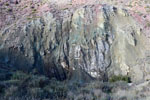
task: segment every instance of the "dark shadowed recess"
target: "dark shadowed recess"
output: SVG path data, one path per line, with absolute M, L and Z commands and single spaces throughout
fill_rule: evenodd
M 62 66 L 59 66 L 52 61 L 47 64 L 48 65 L 42 64 L 40 63 L 44 61 L 41 61 L 37 62 L 37 61 L 34 63 L 32 63 L 30 59 L 25 56 L 24 55 L 24 54 L 20 52 L 19 53 L 17 49 L 13 48 L 8 48 L 10 49 L 1 49 L 0 52 L 0 76 L 2 76 L 2 74 L 6 74 L 11 73 L 11 72 L 20 70 L 24 72 L 27 72 L 28 73 L 36 70 L 38 74 L 45 74 L 45 75 L 50 77 L 50 78 L 54 77 L 59 80 L 63 80 L 66 79 L 65 71 L 62 72 L 60 76 L 60 74 L 59 69 L 62 69 L 63 71 L 63 68 L 58 68 Z
M 41 75 L 41 74 L 44 75 L 48 76 L 51 80 L 51 78 L 56 78 L 56 79 L 61 81 L 66 80 L 71 80 L 80 82 L 84 82 L 89 81 L 94 79 L 87 73 L 84 70 L 80 69 L 73 71 L 69 72 L 69 70 L 64 69 L 55 59 L 55 57 L 48 58 L 47 62 L 44 61 L 43 62 L 41 58 L 40 61 L 37 61 L 33 63 L 31 61 L 28 57 L 24 56 L 25 55 L 17 50 L 18 49 L 12 48 L 6 49 L 1 49 L 0 52 L 0 80 L 9 80 L 13 72 L 18 71 L 22 71 L 26 73 L 33 73 Z M 35 53 L 35 60 L 37 60 L 37 56 Z

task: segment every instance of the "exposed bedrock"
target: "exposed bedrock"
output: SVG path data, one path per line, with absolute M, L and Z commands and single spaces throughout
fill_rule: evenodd
M 105 80 L 109 77 L 113 75 L 129 75 L 133 81 L 137 81 L 142 80 L 144 76 L 144 72 L 141 68 L 137 63 L 138 59 L 143 58 L 145 52 L 144 45 L 144 36 L 140 33 L 141 29 L 137 22 L 132 18 L 125 9 L 118 9 L 114 7 L 106 5 L 88 5 L 84 6 L 81 6 L 77 8 L 68 9 L 52 11 L 45 14 L 41 16 L 41 18 L 34 19 L 30 21 L 22 26 L 18 26 L 14 28 L 10 27 L 0 32 L 0 63 L 10 68 L 30 71 L 36 67 L 40 72 L 45 74 L 51 77 L 55 77 L 60 80 L 63 80 L 67 78 L 77 80 L 88 80 L 93 78 L 97 78 L 101 80 Z

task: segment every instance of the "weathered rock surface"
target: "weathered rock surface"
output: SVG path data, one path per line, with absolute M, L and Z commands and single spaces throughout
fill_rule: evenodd
M 80 78 L 80 79 L 89 77 L 98 78 L 102 80 L 106 79 L 112 75 L 130 75 L 133 81 L 137 81 L 142 80 L 144 76 L 144 71 L 140 69 L 142 68 L 137 64 L 137 60 L 144 57 L 145 50 L 144 43 L 144 37 L 138 24 L 129 14 L 125 9 L 118 9 L 112 6 L 104 5 L 84 5 L 86 6 L 75 7 L 70 9 L 66 9 L 58 10 L 56 9 L 51 11 L 44 14 L 39 18 L 33 19 L 22 26 L 13 27 L 13 26 L 5 29 L 0 32 L 0 63 L 10 68 L 30 71 L 32 69 L 36 68 L 42 73 L 44 73 L 50 77 L 55 77 L 60 80 L 66 79 L 68 77 L 72 78 L 73 74 L 77 71 L 79 72 L 75 78 Z

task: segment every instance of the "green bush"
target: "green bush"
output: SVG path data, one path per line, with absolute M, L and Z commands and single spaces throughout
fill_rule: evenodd
M 55 98 L 55 97 L 59 98 L 63 98 L 61 99 L 66 98 L 68 89 L 66 85 L 65 85 L 61 82 L 56 81 L 52 81 L 52 82 L 48 84 L 48 85 L 44 87 L 44 90 L 48 92 L 50 97 L 51 98 Z
M 39 88 L 30 88 L 29 90 L 28 88 L 28 93 L 29 95 L 27 96 L 31 96 L 33 98 L 44 98 L 44 93 L 43 89 Z
M 9 6 L 9 4 L 7 3 L 4 5 Z
M 119 75 L 117 76 L 116 75 L 112 76 L 109 80 L 109 82 L 115 82 L 120 81 L 124 81 L 128 83 L 132 82 L 131 81 L 131 78 L 130 77 L 126 75 L 126 76 Z
M 7 12 L 11 12 L 14 11 L 10 8 L 6 9 L 9 11 Z
M 49 82 L 49 79 L 48 78 L 44 76 L 40 76 L 32 75 L 32 76 L 29 82 L 28 81 L 28 86 L 31 87 L 37 87 L 42 88 L 46 86 Z
M 14 72 L 11 78 L 13 80 L 25 80 L 28 76 L 29 78 L 29 75 L 25 73 L 20 71 L 15 71 L 17 72 Z
M 17 95 L 18 91 L 18 90 L 17 86 L 10 86 L 9 88 L 5 89 L 5 93 L 4 96 L 5 100 L 8 100 L 10 96 L 11 97 L 15 97 Z

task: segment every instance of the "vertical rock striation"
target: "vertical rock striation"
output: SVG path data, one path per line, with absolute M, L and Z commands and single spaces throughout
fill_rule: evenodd
M 144 38 L 140 32 L 140 28 L 137 23 L 128 13 L 125 9 L 118 9 L 112 6 L 104 5 L 86 5 L 76 8 L 76 7 L 69 9 L 64 9 L 52 11 L 46 13 L 39 18 L 30 21 L 22 26 L 14 27 L 16 28 L 11 27 L 4 30 L 0 32 L 0 63 L 6 65 L 11 68 L 25 70 L 29 70 L 36 68 L 42 73 L 44 73 L 50 77 L 55 77 L 60 80 L 63 80 L 67 78 L 74 78 L 82 80 L 92 78 L 98 78 L 101 80 L 105 80 L 112 75 L 129 75 L 136 81 L 142 78 L 134 78 L 139 72 L 140 68 L 138 67 L 135 68 L 137 59 L 142 58 L 144 54 L 144 48 L 143 44 Z

